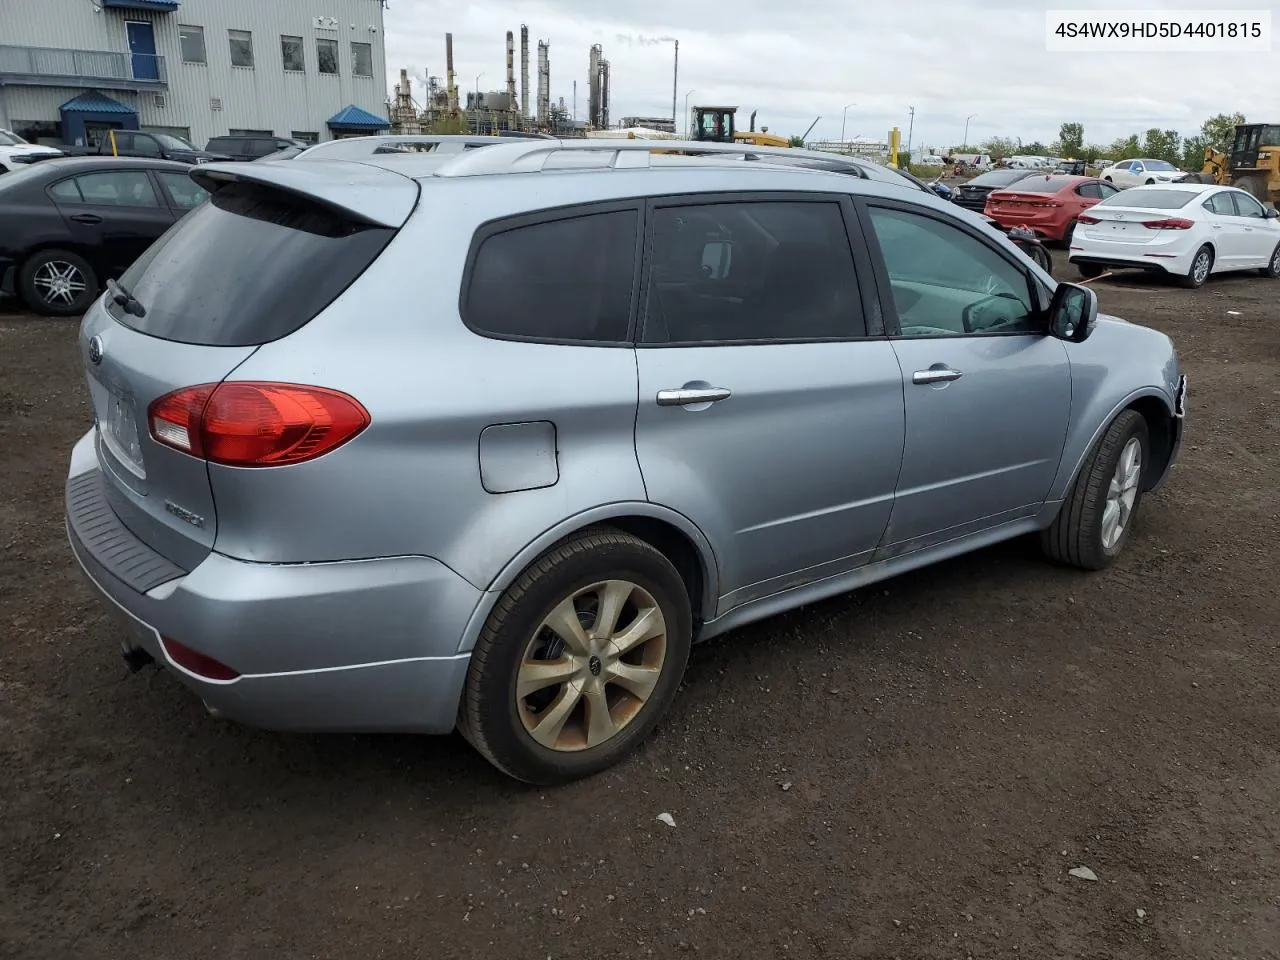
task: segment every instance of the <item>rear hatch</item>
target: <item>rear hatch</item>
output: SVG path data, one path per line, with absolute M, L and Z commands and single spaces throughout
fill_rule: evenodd
M 418 184 L 398 174 L 361 165 L 316 163 L 307 165 L 206 165 L 193 170 L 192 177 L 212 193 L 210 200 L 184 217 L 148 250 L 83 318 L 80 341 L 95 417 L 96 444 L 105 479 L 103 496 L 134 536 L 182 568 L 190 570 L 212 550 L 218 528 L 206 460 L 175 447 L 172 429 L 151 416 L 158 402 L 179 393 L 192 412 L 189 428 L 197 431 L 202 412 L 197 403 L 263 344 L 285 338 L 315 317 L 373 263 L 417 204 Z

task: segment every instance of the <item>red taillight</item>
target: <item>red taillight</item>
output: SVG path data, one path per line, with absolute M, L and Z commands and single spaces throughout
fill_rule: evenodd
M 229 382 L 199 385 L 172 392 L 151 403 L 147 420 L 154 441 L 218 464 L 241 467 L 281 466 L 304 462 L 326 454 L 359 434 L 370 422 L 369 414 L 357 400 L 337 391 L 302 385 L 256 382 Z
M 1081 214 L 1076 218 L 1078 223 L 1089 225 L 1096 224 L 1101 222 L 1100 218 L 1085 214 Z
M 199 676 L 210 680 L 227 681 L 237 679 L 240 675 L 237 671 L 214 659 L 165 636 L 162 640 L 165 651 L 174 663 Z
M 1149 229 L 1156 230 L 1185 230 L 1193 228 L 1195 224 L 1190 220 L 1179 218 L 1170 218 L 1143 222 L 1143 226 Z

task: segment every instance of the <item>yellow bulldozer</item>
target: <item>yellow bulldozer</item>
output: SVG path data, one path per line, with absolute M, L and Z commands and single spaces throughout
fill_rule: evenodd
M 1200 173 L 1187 175 L 1187 180 L 1237 187 L 1250 193 L 1262 203 L 1280 203 L 1280 124 L 1242 124 L 1235 127 L 1235 135 L 1229 154 L 1212 147 L 1206 149 L 1204 167 Z
M 692 137 L 695 141 L 744 144 L 769 147 L 788 147 L 790 143 L 788 138 L 768 133 L 768 127 L 763 127 L 760 132 L 755 130 L 755 110 L 751 115 L 749 131 L 739 131 L 735 129 L 737 106 L 695 106 L 693 110 L 694 118 Z

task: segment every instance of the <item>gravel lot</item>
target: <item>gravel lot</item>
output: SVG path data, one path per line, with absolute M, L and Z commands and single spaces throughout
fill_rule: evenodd
M 62 494 L 66 454 L 91 417 L 73 348 L 75 324 L 0 312 L 0 958 L 258 958 L 541 957 L 1038 958 L 1259 958 L 1280 956 L 1280 553 L 1280 310 L 1275 282 L 1217 279 L 1195 293 L 1136 279 L 1100 281 L 1101 307 L 1174 336 L 1191 383 L 1187 444 L 1167 489 L 1145 501 L 1129 552 L 1113 569 L 1093 576 L 1046 566 L 1029 543 L 1015 542 L 754 626 L 697 649 L 674 713 L 634 760 L 599 778 L 556 790 L 527 789 L 501 778 L 456 738 L 301 737 L 256 732 L 216 721 L 168 674 L 126 672 L 112 627 L 82 584 L 63 537 Z M 1095 871 L 1096 883 L 1068 875 L 1078 865 Z

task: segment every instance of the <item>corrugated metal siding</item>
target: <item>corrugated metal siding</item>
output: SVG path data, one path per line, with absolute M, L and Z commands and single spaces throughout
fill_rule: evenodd
M 85 92 L 83 88 L 5 86 L 7 112 L 12 122 L 54 120 L 60 119 L 58 109 L 62 104 Z M 127 91 L 110 91 L 107 95 L 125 105 L 138 107 L 139 97 Z
M 110 10 L 98 14 L 87 0 L 41 0 L 37 3 L 0 0 L 0 37 L 9 44 L 128 52 L 125 20 L 152 21 L 158 54 L 165 57 L 169 89 L 136 95 L 112 91 L 109 95 L 138 106 L 141 126 L 188 127 L 197 146 L 232 129 L 264 129 L 287 137 L 294 131 L 319 133 L 321 140 L 330 138 L 324 121 L 351 103 L 386 117 L 386 67 L 382 4 L 375 0 L 185 0 L 173 14 Z M 207 63 L 191 65 L 182 61 L 178 24 L 204 27 Z M 33 102 L 50 102 L 40 88 L 7 87 L 7 112 L 12 119 L 57 120 L 57 106 L 80 90 L 70 92 L 38 116 L 28 116 L 15 106 L 15 91 L 34 96 Z M 231 67 L 227 30 L 249 30 L 253 35 L 254 69 Z M 283 72 L 280 35 L 302 36 L 307 70 L 302 74 Z M 315 42 L 320 36 L 339 40 L 339 76 L 319 75 Z M 373 78 L 352 77 L 352 41 L 372 44 Z M 315 17 L 335 17 L 340 24 L 337 30 L 316 29 Z M 221 101 L 221 110 L 212 109 L 213 100 Z

